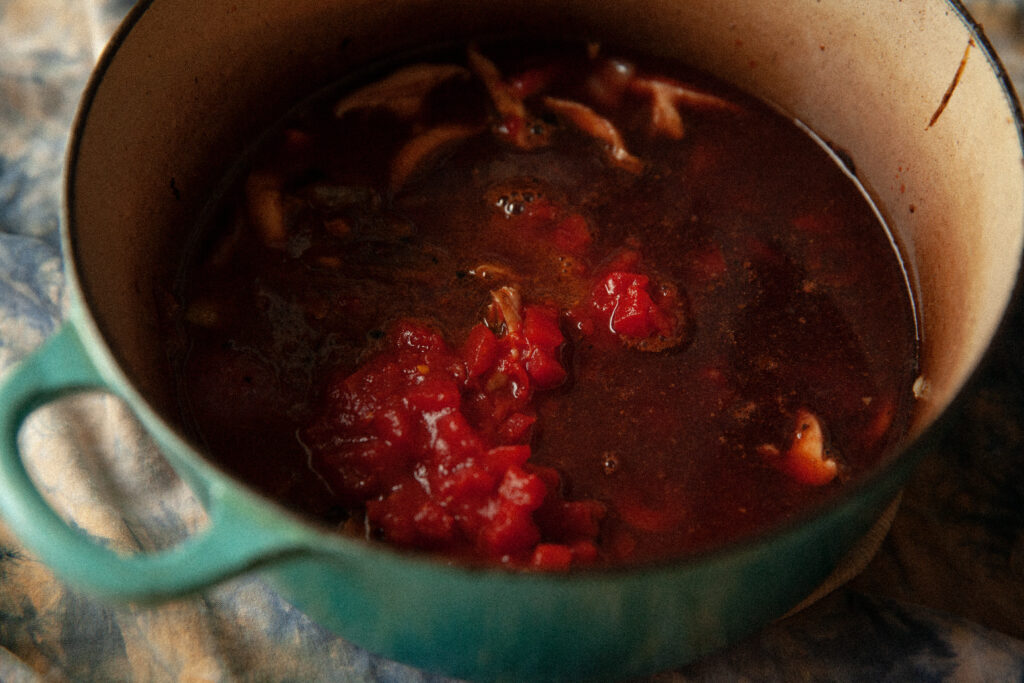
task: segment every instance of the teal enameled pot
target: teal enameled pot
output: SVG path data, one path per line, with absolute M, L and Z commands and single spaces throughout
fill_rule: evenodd
M 1024 174 L 1019 107 L 995 54 L 960 4 L 939 0 L 623 0 L 596 3 L 589 0 L 341 0 L 329 3 L 306 0 L 144 0 L 135 6 L 103 55 L 84 95 L 68 151 L 63 244 L 71 307 L 63 330 L 6 377 L 0 396 L 3 436 L 0 458 L 0 514 L 25 545 L 69 583 L 104 598 L 151 602 L 196 591 L 244 571 L 259 571 L 289 600 L 317 621 L 370 651 L 417 666 L 467 678 L 532 680 L 628 677 L 680 665 L 747 635 L 790 609 L 820 585 L 886 509 L 971 378 L 1017 293 L 1024 221 Z M 179 430 L 153 295 L 169 277 L 212 189 L 249 142 L 302 96 L 377 58 L 425 44 L 509 31 L 582 36 L 681 59 L 738 84 L 807 124 L 838 151 L 880 207 L 909 263 L 922 323 L 922 376 L 917 384 L 919 412 L 904 449 L 833 503 L 753 540 L 682 561 L 635 569 L 544 575 L 455 567 L 332 534 L 261 497 L 207 460 Z M 28 477 L 16 444 L 18 428 L 33 409 L 69 392 L 98 388 L 123 398 L 207 508 L 209 527 L 179 546 L 151 554 L 119 555 L 60 520 Z

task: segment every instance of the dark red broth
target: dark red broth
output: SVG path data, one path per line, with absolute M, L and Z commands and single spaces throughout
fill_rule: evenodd
M 915 311 L 893 239 L 854 182 L 806 131 L 760 103 L 687 68 L 613 56 L 594 45 L 542 46 L 503 44 L 454 50 L 379 72 L 377 79 L 312 100 L 267 136 L 221 202 L 212 225 L 183 272 L 177 335 L 173 344 L 187 420 L 219 463 L 277 500 L 350 533 L 470 561 L 549 570 L 646 562 L 704 550 L 776 524 L 830 496 L 874 466 L 904 433 L 912 409 L 916 359 Z

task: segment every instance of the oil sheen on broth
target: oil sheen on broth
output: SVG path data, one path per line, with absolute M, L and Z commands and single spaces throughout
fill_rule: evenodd
M 912 409 L 916 356 L 914 312 L 904 270 L 890 235 L 853 181 L 805 131 L 766 106 L 700 73 L 672 64 L 619 56 L 593 44 L 488 43 L 449 49 L 375 71 L 372 78 L 308 101 L 265 137 L 223 197 L 181 277 L 171 342 L 186 420 L 216 460 L 267 495 L 349 533 L 470 562 L 549 570 L 655 561 L 708 549 L 793 517 L 875 466 L 904 433 Z

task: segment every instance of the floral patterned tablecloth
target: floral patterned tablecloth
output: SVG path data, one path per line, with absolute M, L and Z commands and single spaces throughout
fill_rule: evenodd
M 891 531 L 878 554 L 859 577 L 813 605 L 733 647 L 685 669 L 656 676 L 659 681 L 748 680 L 1024 680 L 1024 354 L 1024 315 L 1020 311 L 939 450 L 928 458 L 908 486 Z M 439 681 L 444 679 L 375 657 L 324 630 L 276 596 L 258 577 L 242 577 L 195 597 L 156 607 L 105 605 L 62 585 L 0 525 L 0 681 L 156 680 Z M 111 33 L 132 4 L 126 0 L 0 0 L 0 374 L 33 350 L 59 326 L 65 305 L 58 225 L 62 164 L 72 117 L 91 68 Z M 45 491 L 73 523 L 121 548 L 149 550 L 173 543 L 203 525 L 203 511 L 130 418 L 124 406 L 110 396 L 89 394 L 62 401 L 36 413 L 25 427 L 21 439 L 30 467 Z M 1014 3 L 976 0 L 968 5 L 984 26 L 1016 83 L 1024 83 L 1024 25 Z

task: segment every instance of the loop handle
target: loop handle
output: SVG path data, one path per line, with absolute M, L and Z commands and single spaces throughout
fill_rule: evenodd
M 66 523 L 47 503 L 28 474 L 20 453 L 18 435 L 22 424 L 35 409 L 62 396 L 96 388 L 118 394 L 115 386 L 104 378 L 90 358 L 74 325 L 68 322 L 38 350 L 10 372 L 0 389 L 0 515 L 22 543 L 61 578 L 77 587 L 103 598 L 136 601 L 157 601 L 197 591 L 258 565 L 309 546 L 303 528 L 270 511 L 254 496 L 213 476 L 204 482 L 203 496 L 210 526 L 173 548 L 150 553 L 124 554 L 103 546 L 101 542 Z

